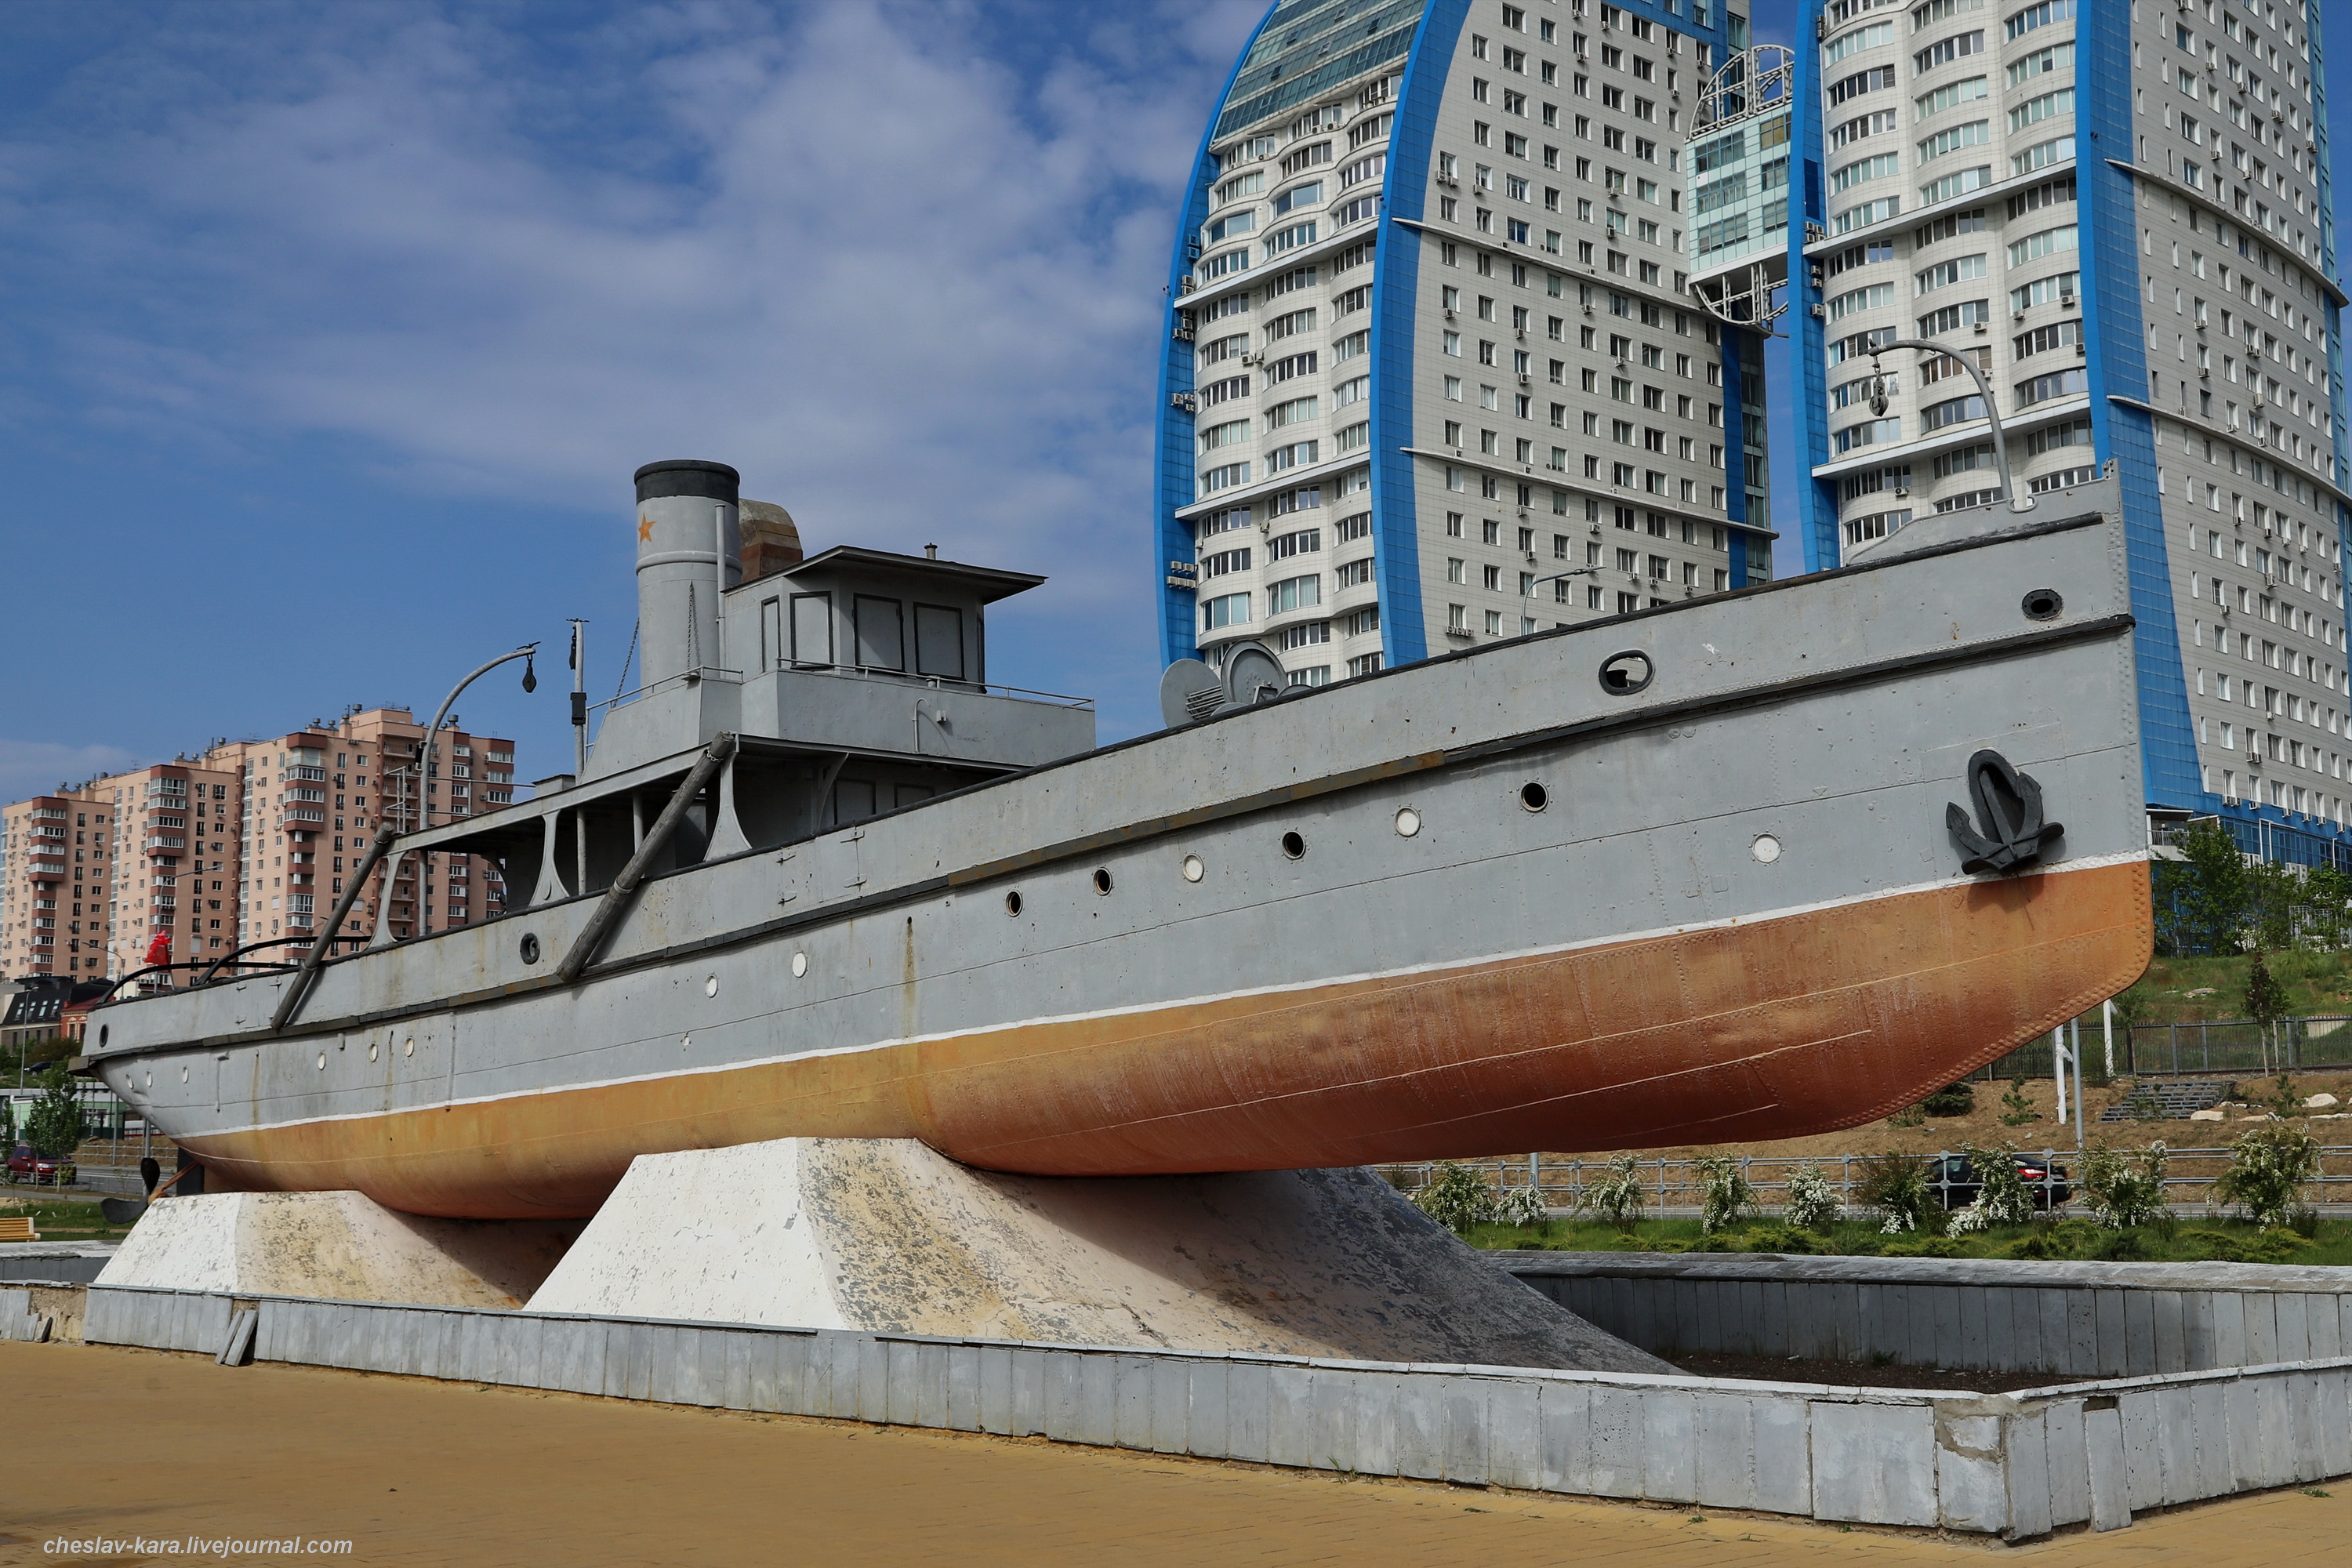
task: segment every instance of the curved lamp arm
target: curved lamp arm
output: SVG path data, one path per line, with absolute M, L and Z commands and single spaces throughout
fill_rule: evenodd
M 2001 422 L 1993 391 L 1980 368 L 1969 357 L 1928 342 L 1897 339 L 1872 349 L 1874 374 L 1879 353 L 1889 348 L 1907 348 L 1948 358 L 1958 363 L 1974 380 L 1986 406 L 1994 438 L 1997 466 L 2002 489 L 2012 512 L 2033 510 L 2036 503 L 2031 495 L 2020 495 L 2011 480 L 2006 433 Z M 1876 410 L 1883 414 L 1883 405 Z

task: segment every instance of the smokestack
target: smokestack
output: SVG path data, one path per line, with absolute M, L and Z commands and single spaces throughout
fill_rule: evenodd
M 744 498 L 738 502 L 744 581 L 751 582 L 768 576 L 804 559 L 798 529 L 788 512 L 779 505 Z
M 646 685 L 721 663 L 719 584 L 734 586 L 741 580 L 738 510 L 740 474 L 730 466 L 709 461 L 682 459 L 651 463 L 635 471 L 637 562 L 642 681 Z

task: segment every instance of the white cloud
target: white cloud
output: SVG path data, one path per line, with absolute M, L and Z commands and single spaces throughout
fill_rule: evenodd
M 1054 624 L 1097 681 L 1107 664 L 1141 690 L 1152 681 L 1150 434 L 1161 294 L 1177 194 L 1216 89 L 1258 5 L 984 11 L 966 6 L 660 7 L 612 13 L 572 34 L 520 37 L 472 12 L 332 8 L 321 14 L 189 11 L 101 63 L 141 91 L 109 94 L 89 131 L 58 121 L 0 151 L 0 216 L 47 245 L 47 269 L 62 288 L 58 360 L 102 421 L 156 438 L 226 446 L 292 433 L 354 442 L 366 462 L 425 492 L 524 497 L 625 512 L 629 470 L 659 457 L 717 457 L 744 470 L 747 492 L 791 507 L 813 543 L 942 544 L 951 555 L 1046 572 L 1056 579 L 1018 619 Z

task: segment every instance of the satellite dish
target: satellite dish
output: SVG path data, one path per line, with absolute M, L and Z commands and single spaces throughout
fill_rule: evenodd
M 1164 722 L 1171 729 L 1208 718 L 1225 704 L 1225 688 L 1216 671 L 1202 660 L 1189 658 L 1177 661 L 1164 671 L 1160 689 L 1160 702 Z
M 1244 707 L 1278 700 L 1287 689 L 1287 677 L 1278 659 L 1260 644 L 1249 643 L 1234 646 L 1225 660 L 1225 688 L 1234 705 Z

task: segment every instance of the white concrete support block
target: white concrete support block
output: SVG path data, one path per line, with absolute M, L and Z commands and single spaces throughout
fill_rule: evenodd
M 1815 1401 L 1811 1405 L 1814 1516 L 1827 1521 L 1924 1526 L 1937 1524 L 1935 1413 L 1924 1406 Z
M 1974 1400 L 1938 1401 L 1934 1411 L 1936 1447 L 1933 1458 L 1937 1522 L 1946 1529 L 1997 1535 L 2011 1526 L 2005 1436 L 2007 1424 L 2019 1406 L 2003 1395 Z
M 2034 1539 L 2048 1534 L 2053 1528 L 2051 1482 L 2046 1412 L 2037 1409 L 2021 1412 L 2007 1422 L 2006 1440 L 2009 1521 L 2004 1535 L 2012 1542 Z

